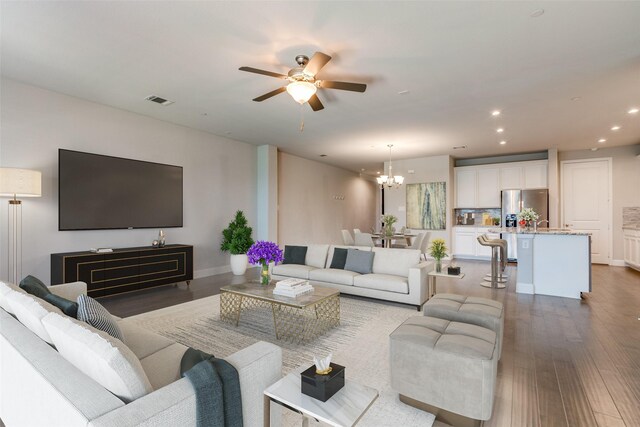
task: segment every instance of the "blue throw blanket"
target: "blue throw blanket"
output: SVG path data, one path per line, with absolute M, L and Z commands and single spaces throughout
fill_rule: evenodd
M 189 379 L 196 392 L 197 427 L 243 427 L 241 395 L 238 372 L 232 365 L 222 359 L 218 359 L 213 356 L 195 349 L 189 348 L 185 353 L 181 361 L 181 376 Z

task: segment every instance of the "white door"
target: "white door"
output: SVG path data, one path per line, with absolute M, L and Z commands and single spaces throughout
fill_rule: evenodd
M 568 161 L 562 162 L 562 215 L 564 227 L 591 233 L 591 257 L 593 263 L 609 264 L 610 260 L 611 229 L 610 166 L 610 159 L 594 159 L 592 160 Z

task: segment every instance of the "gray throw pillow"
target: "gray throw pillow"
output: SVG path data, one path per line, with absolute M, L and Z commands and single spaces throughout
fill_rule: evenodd
M 115 319 L 103 306 L 94 299 L 85 295 L 80 295 L 77 299 L 78 306 L 77 315 L 77 319 L 85 322 L 97 329 L 102 331 L 124 342 L 124 336 Z
M 374 252 L 363 251 L 355 249 L 348 249 L 346 260 L 345 264 L 344 269 L 362 274 L 368 274 L 372 273 L 372 268 L 373 262 Z

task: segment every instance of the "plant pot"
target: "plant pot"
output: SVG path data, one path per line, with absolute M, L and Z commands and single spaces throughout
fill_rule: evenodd
M 436 259 L 435 262 L 435 270 L 437 273 L 441 273 L 442 271 L 442 260 L 440 259 Z
M 233 253 L 230 257 L 230 261 L 231 269 L 234 275 L 244 275 L 246 271 L 248 263 L 248 258 L 246 254 L 240 254 L 234 255 Z

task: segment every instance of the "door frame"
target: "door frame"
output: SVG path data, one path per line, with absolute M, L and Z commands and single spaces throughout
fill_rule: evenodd
M 565 222 L 564 199 L 564 165 L 574 163 L 586 163 L 591 162 L 606 161 L 608 166 L 608 207 L 607 211 L 608 215 L 608 249 L 607 264 L 612 266 L 613 258 L 613 182 L 612 157 L 603 157 L 601 158 L 591 158 L 567 160 L 560 161 L 560 214 L 561 220 L 560 227 L 564 226 Z

